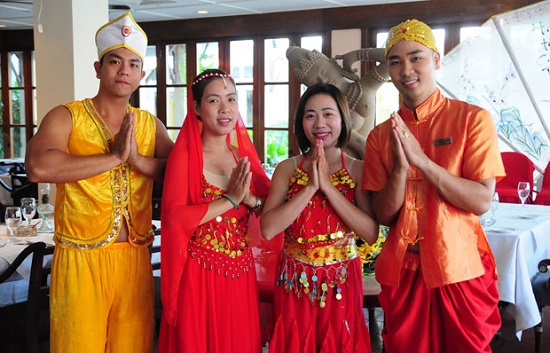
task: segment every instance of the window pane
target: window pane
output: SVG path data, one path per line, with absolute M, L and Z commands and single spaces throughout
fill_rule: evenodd
M 301 40 L 301 47 L 309 50 L 313 50 L 315 49 L 319 51 L 322 51 L 322 46 L 323 42 L 322 40 L 322 36 L 312 36 L 310 37 L 302 37 Z
M 263 159 L 270 167 L 274 167 L 278 163 L 287 158 L 288 158 L 288 142 L 289 136 L 288 131 L 277 131 L 269 130 L 265 132 L 265 147 L 266 155 L 264 159 Z
M 32 51 L 31 56 L 32 74 L 32 83 L 33 87 L 36 87 L 36 66 L 35 51 Z
M 139 87 L 140 108 L 148 111 L 156 116 L 157 114 L 156 104 L 157 100 L 157 87 Z
M 237 94 L 239 106 L 239 111 L 245 124 L 246 128 L 251 128 L 253 125 L 253 85 L 237 85 Z
M 286 128 L 288 127 L 288 122 L 289 118 L 288 114 L 289 108 L 289 90 L 288 85 L 266 85 L 264 93 L 265 107 L 264 118 L 265 116 L 265 127 Z
M 179 133 L 180 129 L 168 129 L 168 134 L 172 141 L 174 141 L 176 140 Z
M 17 127 L 15 128 L 11 128 L 11 138 L 12 154 L 12 158 L 25 158 L 26 144 L 25 127 Z
M 208 43 L 197 43 L 197 67 L 198 71 L 197 74 L 207 69 L 215 69 L 219 68 L 219 50 L 217 42 L 212 42 Z
M 432 29 L 435 39 L 437 48 L 440 53 L 442 59 L 445 52 L 445 30 L 443 29 Z
M 10 103 L 11 119 L 10 124 L 24 124 L 25 109 L 24 102 L 24 90 L 10 90 Z
M 32 93 L 33 99 L 33 125 L 36 126 L 37 126 L 37 94 L 36 89 L 33 89 Z
M 286 51 L 289 46 L 289 38 L 280 38 L 278 39 L 267 39 L 264 41 L 265 49 L 264 57 L 265 55 L 265 82 L 288 82 L 289 78 L 289 65 L 288 60 L 286 57 Z
M 23 61 L 22 52 L 8 52 L 9 62 L 8 70 L 9 82 L 9 87 L 23 87 L 24 78 L 23 73 Z
M 385 83 L 377 90 L 376 95 L 376 108 L 375 125 L 377 125 L 388 119 L 393 111 L 397 111 L 399 108 L 399 93 L 393 84 L 394 83 L 388 82 L 390 83 Z
M 167 110 L 166 125 L 170 127 L 181 127 L 183 123 L 185 116 L 187 112 L 187 87 L 171 87 L 167 89 Z
M 146 55 L 143 69 L 145 70 L 145 75 L 141 83 L 143 85 L 156 85 L 157 83 L 156 71 L 157 69 L 156 46 L 149 45 L 146 50 Z
M 254 47 L 254 40 L 243 40 L 241 41 L 230 41 L 230 57 L 231 69 L 230 73 L 237 83 L 253 83 L 253 71 L 254 57 L 253 53 Z
M 166 45 L 166 80 L 167 84 L 185 84 L 187 79 L 186 70 L 186 44 L 177 44 L 173 45 Z

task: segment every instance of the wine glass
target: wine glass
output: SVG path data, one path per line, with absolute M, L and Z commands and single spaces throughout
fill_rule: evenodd
M 530 186 L 528 182 L 519 182 L 517 187 L 518 195 L 521 201 L 522 209 L 530 193 Z
M 14 237 L 15 237 L 15 233 L 21 222 L 21 211 L 20 207 L 14 206 L 8 206 L 10 207 L 6 207 L 5 214 L 5 219 L 6 227 L 7 227 L 9 231 L 9 235 L 10 239 Z
M 30 227 L 32 218 L 35 216 L 36 212 L 36 200 L 33 198 L 22 198 L 21 201 L 21 210 L 22 214 L 26 220 L 28 225 L 29 225 Z

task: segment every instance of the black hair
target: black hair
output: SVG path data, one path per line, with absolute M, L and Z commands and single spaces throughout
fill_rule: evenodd
M 342 126 L 340 135 L 338 136 L 337 147 L 344 147 L 348 142 L 351 136 L 351 115 L 348 102 L 347 101 L 339 89 L 334 85 L 326 83 L 319 83 L 309 87 L 301 97 L 298 103 L 295 115 L 294 134 L 295 132 L 296 139 L 302 153 L 307 153 L 311 148 L 311 142 L 309 141 L 303 128 L 303 120 L 307 101 L 312 97 L 319 94 L 325 94 L 330 96 L 335 100 L 342 120 Z

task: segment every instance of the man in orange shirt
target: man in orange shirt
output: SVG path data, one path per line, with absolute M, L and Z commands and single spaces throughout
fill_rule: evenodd
M 440 58 L 432 31 L 426 24 L 416 20 L 409 20 L 391 28 L 386 45 L 386 55 L 391 79 L 401 94 L 402 106 L 389 120 L 376 127 L 368 136 L 365 156 L 363 189 L 371 193 L 373 209 L 380 223 L 391 226 L 388 237 L 376 264 L 376 277 L 383 287 L 379 299 L 385 314 L 383 336 L 386 352 L 420 352 L 424 353 L 473 352 L 490 352 L 490 341 L 501 325 L 498 307 L 499 298 L 495 262 L 478 217 L 489 209 L 496 182 L 506 174 L 500 156 L 496 130 L 489 112 L 473 105 L 444 97 L 436 86 L 435 71 L 440 68 Z

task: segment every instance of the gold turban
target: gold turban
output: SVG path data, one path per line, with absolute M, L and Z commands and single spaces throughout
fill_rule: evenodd
M 430 27 L 424 23 L 415 19 L 411 19 L 401 23 L 391 28 L 387 38 L 385 52 L 385 57 L 387 58 L 389 52 L 394 45 L 401 40 L 414 41 L 421 43 L 433 51 L 438 52 L 438 51 L 433 33 Z

